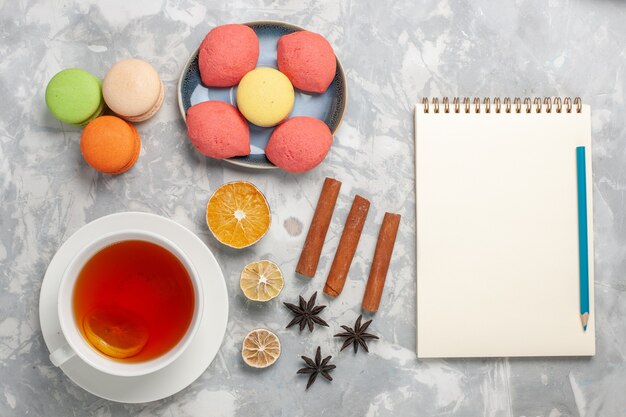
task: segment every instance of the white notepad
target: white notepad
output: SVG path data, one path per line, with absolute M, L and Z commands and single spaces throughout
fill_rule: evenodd
M 557 113 L 557 99 L 534 104 L 517 102 L 505 104 L 495 99 L 480 104 L 478 114 L 474 102 L 460 103 L 456 106 L 451 102 L 431 102 L 427 113 L 423 103 L 417 105 L 415 114 L 417 258 L 417 353 L 420 358 L 443 357 L 573 356 L 595 354 L 595 331 L 590 114 L 589 106 L 567 102 Z M 590 319 L 585 333 L 580 319 L 576 146 L 586 146 L 587 194 L 589 249 Z

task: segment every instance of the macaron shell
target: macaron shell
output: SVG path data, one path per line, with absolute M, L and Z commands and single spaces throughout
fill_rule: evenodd
M 298 116 L 289 119 L 274 129 L 265 149 L 266 156 L 271 162 L 284 171 L 295 173 L 307 171 L 320 164 L 325 158 L 332 144 L 333 137 L 327 125 L 321 120 L 305 116 Z
M 259 40 L 255 32 L 250 27 L 240 24 L 228 24 L 214 27 L 206 36 L 199 48 L 198 63 L 202 81 L 208 87 L 229 87 L 237 84 L 245 74 L 254 69 L 257 64 L 259 53 Z
M 134 117 L 142 115 L 153 109 L 158 100 L 161 93 L 162 83 L 158 74 L 152 65 L 144 61 L 137 59 L 127 59 L 119 62 L 112 66 L 104 78 L 102 86 L 102 92 L 107 105 L 114 112 L 123 117 Z
M 141 147 L 141 143 L 140 136 L 137 131 L 136 127 L 131 124 L 129 124 L 134 133 L 134 148 L 133 153 L 130 160 L 126 165 L 115 172 L 111 172 L 110 174 L 116 175 L 127 171 L 131 169 L 137 161 L 140 153 Z
M 188 109 L 186 120 L 189 138 L 194 147 L 201 153 L 206 156 L 217 159 L 223 159 L 238 156 L 250 155 L 250 133 L 248 123 L 235 107 L 222 101 L 207 101 L 196 104 Z
M 126 171 L 132 167 L 138 158 L 141 143 L 139 135 L 135 127 L 129 123 L 115 116 L 101 116 L 90 122 L 83 131 L 80 143 L 81 151 L 86 162 L 95 169 L 106 174 L 118 174 Z
M 45 98 L 47 106 L 51 113 L 60 121 L 68 124 L 79 125 L 83 124 L 100 114 L 104 107 L 104 103 L 102 93 L 102 84 L 99 78 L 92 74 L 84 70 L 76 68 L 72 68 L 63 70 L 56 74 L 48 83 L 45 94 Z
M 161 88 L 159 96 L 157 100 L 152 109 L 145 113 L 141 115 L 137 116 L 124 116 L 124 119 L 131 122 L 136 123 L 142 122 L 149 119 L 155 115 L 160 109 L 164 100 L 164 86 L 161 81 Z
M 299 31 L 280 37 L 277 46 L 277 61 L 278 67 L 290 80 L 295 87 L 304 91 L 316 93 L 322 93 L 326 91 L 334 78 L 336 71 L 336 57 L 330 43 L 321 35 L 307 31 Z
M 246 119 L 257 126 L 266 127 L 274 126 L 286 119 L 292 110 L 294 103 L 294 89 L 288 78 L 281 72 L 273 68 L 260 67 L 248 72 L 241 80 L 237 88 L 236 99 L 238 109 Z

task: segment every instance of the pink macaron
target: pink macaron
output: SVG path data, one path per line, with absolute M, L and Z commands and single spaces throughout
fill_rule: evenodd
M 306 92 L 321 93 L 326 91 L 334 78 L 336 71 L 336 58 L 332 46 L 322 35 L 308 31 L 298 31 L 281 37 L 278 42 L 277 49 L 277 61 L 279 70 L 287 76 L 295 87 Z
M 307 171 L 320 164 L 326 156 L 334 139 L 327 125 L 321 120 L 305 116 L 298 116 L 289 119 L 275 128 L 265 149 L 266 157 L 276 166 L 286 171 L 295 173 Z
M 215 28 L 210 31 L 200 45 L 198 61 L 202 82 L 208 87 L 228 87 L 238 84 L 244 75 L 256 67 L 259 54 L 259 40 L 255 32 L 249 26 L 238 24 L 227 24 Z
M 217 159 L 223 159 L 238 156 L 250 155 L 250 133 L 248 123 L 234 106 L 221 101 L 205 101 L 190 107 L 187 112 L 186 119 L 189 138 L 196 149 L 205 156 Z

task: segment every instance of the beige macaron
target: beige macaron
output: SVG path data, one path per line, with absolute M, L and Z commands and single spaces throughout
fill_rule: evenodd
M 110 109 L 121 117 L 131 122 L 140 122 L 151 118 L 161 107 L 164 97 L 164 89 L 162 81 L 153 66 L 146 62 L 138 59 L 127 59 L 119 62 L 112 66 L 103 80 L 102 91 L 105 102 Z

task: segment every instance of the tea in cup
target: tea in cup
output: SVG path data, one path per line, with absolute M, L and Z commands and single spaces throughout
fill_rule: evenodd
M 192 264 L 187 257 L 175 244 L 161 236 L 149 232 L 128 230 L 107 235 L 91 243 L 72 260 L 66 270 L 61 283 L 58 301 L 58 313 L 62 331 L 67 341 L 66 345 L 53 352 L 49 357 L 57 367 L 75 355 L 90 365 L 106 373 L 123 376 L 135 376 L 153 372 L 166 366 L 178 357 L 190 343 L 198 327 L 203 306 L 201 282 Z

